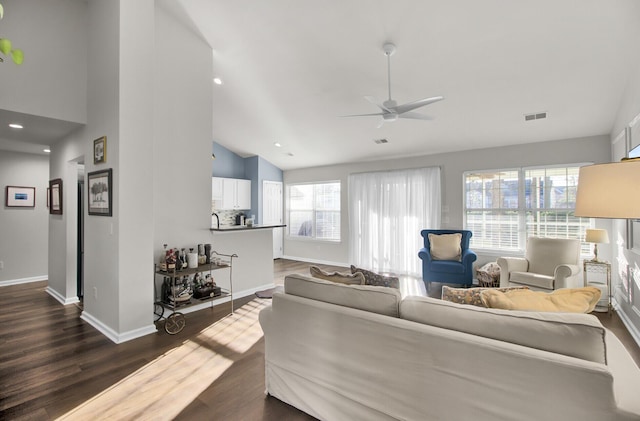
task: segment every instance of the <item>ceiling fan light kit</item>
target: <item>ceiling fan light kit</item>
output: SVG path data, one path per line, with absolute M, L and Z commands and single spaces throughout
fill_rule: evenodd
M 416 109 L 444 99 L 443 95 L 423 99 L 399 105 L 391 96 L 391 75 L 390 58 L 396 51 L 396 46 L 392 43 L 385 43 L 383 46 L 383 52 L 387 57 L 388 79 L 388 99 L 381 104 L 373 96 L 364 96 L 365 99 L 378 107 L 382 111 L 378 113 L 348 115 L 343 117 L 381 116 L 382 119 L 377 127 L 381 127 L 386 122 L 391 122 L 395 121 L 399 118 L 415 119 L 420 120 L 431 120 L 431 117 L 411 111 Z

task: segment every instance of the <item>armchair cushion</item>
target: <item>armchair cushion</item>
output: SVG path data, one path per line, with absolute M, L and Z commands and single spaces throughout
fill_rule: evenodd
M 512 290 L 503 292 L 495 289 L 487 289 L 481 292 L 481 300 L 486 307 L 499 309 L 512 310 L 539 311 L 537 312 L 559 312 L 588 313 L 592 312 L 599 300 L 602 292 L 597 288 L 591 287 L 584 287 L 582 288 L 556 290 L 550 293 L 535 291 L 524 289 Z
M 430 250 L 433 260 L 461 261 L 461 242 L 462 236 L 460 233 L 448 234 L 435 234 L 429 233 L 428 235 L 431 248 Z
M 554 277 L 535 273 L 525 272 L 511 272 L 510 283 L 530 285 L 530 286 L 545 289 L 554 290 Z

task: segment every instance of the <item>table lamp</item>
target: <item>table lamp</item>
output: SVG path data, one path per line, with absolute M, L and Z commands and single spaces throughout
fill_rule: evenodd
M 575 216 L 586 217 L 620 219 L 640 219 L 640 158 L 624 160 L 620 162 L 586 166 L 580 167 L 578 188 L 576 198 Z
M 607 244 L 609 243 L 608 232 L 604 229 L 586 229 L 585 242 L 594 243 L 594 258 L 590 261 L 595 262 L 599 262 L 598 257 L 597 243 Z

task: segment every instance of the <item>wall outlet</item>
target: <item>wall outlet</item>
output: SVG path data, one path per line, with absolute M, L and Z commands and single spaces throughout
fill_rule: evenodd
M 4 269 L 4 262 L 0 260 L 0 270 Z
M 97 287 L 93 287 L 93 291 L 94 299 L 97 300 L 98 298 L 98 292 Z

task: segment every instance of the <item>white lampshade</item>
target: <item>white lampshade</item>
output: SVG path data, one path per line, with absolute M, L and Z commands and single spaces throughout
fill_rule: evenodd
M 584 217 L 623 219 L 640 219 L 640 159 L 636 159 L 613 163 L 592 165 L 581 167 L 579 173 L 579 182 L 576 199 L 575 216 Z
M 597 243 L 608 244 L 609 242 L 608 234 L 607 230 L 603 229 L 587 229 L 586 231 L 585 242 L 593 243 Z

